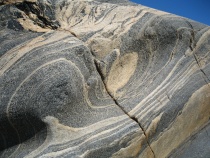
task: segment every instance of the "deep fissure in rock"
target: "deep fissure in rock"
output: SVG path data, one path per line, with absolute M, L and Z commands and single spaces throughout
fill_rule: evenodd
M 150 145 L 148 138 L 145 131 L 139 122 L 138 122 L 137 118 L 133 117 L 135 116 L 130 116 L 120 105 L 116 99 L 111 94 L 108 90 L 106 84 L 104 83 L 103 76 L 100 70 L 100 69 L 97 64 L 96 60 L 94 58 L 94 63 L 97 71 L 99 75 L 100 76 L 103 83 L 106 91 L 108 94 L 119 108 L 130 118 L 138 124 L 140 128 L 143 132 L 144 135 L 146 139 L 146 142 L 148 146 L 152 152 L 154 157 L 155 158 L 155 154 L 153 150 Z M 92 52 L 91 53 L 93 56 Z

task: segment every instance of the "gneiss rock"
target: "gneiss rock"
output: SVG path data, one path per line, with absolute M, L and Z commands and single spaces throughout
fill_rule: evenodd
M 0 150 L 0 157 L 5 158 L 65 157 L 70 158 L 106 158 L 110 157 L 117 158 L 149 158 L 180 157 L 189 158 L 209 157 L 210 153 L 210 127 L 209 123 L 210 111 L 210 67 L 209 63 L 210 57 L 210 28 L 205 25 L 177 16 L 126 1 L 114 0 L 76 0 L 19 0 L 15 1 L 5 0 L 0 0 Z

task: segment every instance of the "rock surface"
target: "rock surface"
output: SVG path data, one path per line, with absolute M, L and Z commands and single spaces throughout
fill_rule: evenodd
M 156 158 L 173 157 L 180 158 L 204 157 L 208 158 L 210 154 L 210 139 L 209 135 L 210 129 L 209 121 L 210 117 L 210 54 L 210 27 L 191 20 L 136 4 L 123 0 L 33 0 L 0 0 L 0 158 L 33 158 L 37 157 L 48 158 L 56 157 L 77 158 Z

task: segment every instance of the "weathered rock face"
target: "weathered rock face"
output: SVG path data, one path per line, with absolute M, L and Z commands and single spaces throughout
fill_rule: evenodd
M 106 158 L 110 157 L 117 158 L 153 158 L 176 157 L 190 158 L 209 157 L 210 153 L 209 121 L 210 115 L 210 54 L 210 27 L 187 19 L 139 5 L 127 1 L 93 0 L 18 0 L 14 1 L 6 0 L 0 0 L 0 149 L 0 157 L 5 158 L 65 157 Z

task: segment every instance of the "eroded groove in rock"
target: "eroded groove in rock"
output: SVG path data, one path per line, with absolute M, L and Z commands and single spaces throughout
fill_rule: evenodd
M 159 158 L 172 156 L 178 157 L 181 150 L 181 156 L 193 156 L 189 151 L 194 147 L 199 151 L 197 144 L 204 145 L 202 140 L 207 139 L 207 135 L 203 134 L 203 127 L 209 123 L 210 111 L 209 105 L 210 93 L 209 85 L 210 73 L 209 56 L 210 48 L 210 28 L 205 25 L 177 16 L 126 1 L 80 0 L 76 1 L 68 0 L 20 0 L 14 1 L 6 0 L 0 0 L 0 122 L 0 157 L 94 157 L 109 157 L 118 158 L 124 157 Z M 205 147 L 203 153 L 209 153 Z M 192 141 L 195 135 L 197 141 Z

